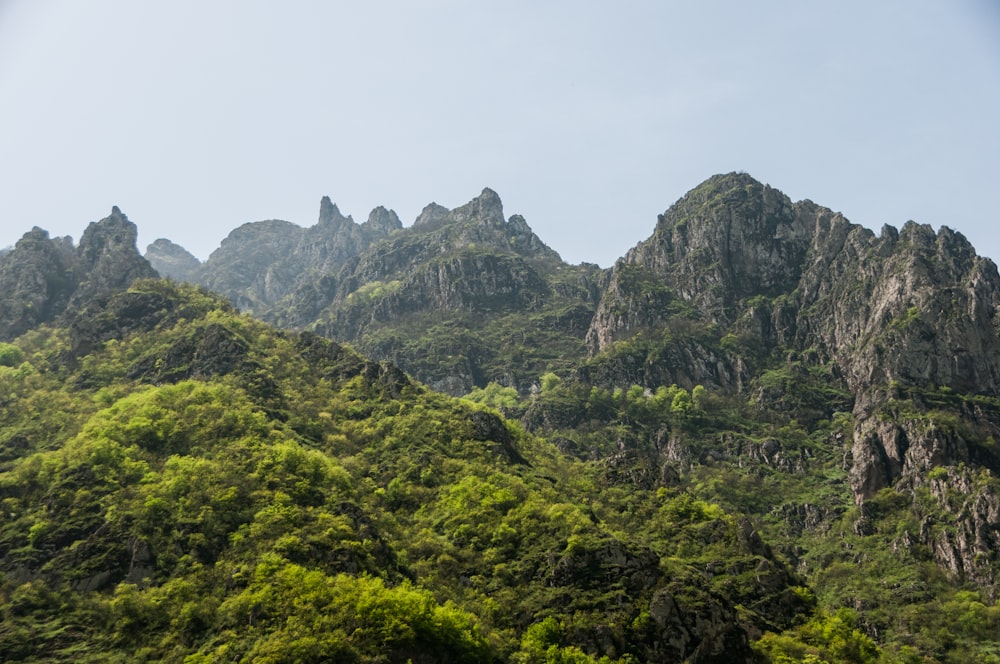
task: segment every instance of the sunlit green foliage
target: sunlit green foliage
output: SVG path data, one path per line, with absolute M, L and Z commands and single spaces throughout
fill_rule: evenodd
M 149 280 L 132 291 L 164 306 L 140 329 L 108 327 L 107 339 L 74 358 L 74 330 L 42 327 L 1 348 L 0 395 L 0 651 L 8 661 L 199 662 L 419 661 L 634 662 L 657 659 L 652 643 L 665 643 L 726 607 L 749 633 L 764 635 L 754 649 L 773 661 L 996 661 L 1000 611 L 992 599 L 947 577 L 913 536 L 922 528 L 947 535 L 944 508 L 962 509 L 966 496 L 885 490 L 860 510 L 850 499 L 843 459 L 854 423 L 836 381 L 826 382 L 825 369 L 794 358 L 775 358 L 748 400 L 700 386 L 591 384 L 556 366 L 534 371 L 524 392 L 492 382 L 459 400 L 428 391 L 391 368 L 314 337 L 280 332 L 240 315 L 200 289 Z M 991 409 L 997 404 L 935 389 L 927 394 L 899 394 L 895 408 L 951 427 L 977 445 L 990 444 L 959 417 L 945 418 L 957 401 Z M 668 633 L 652 604 L 665 594 L 691 622 Z M 234 362 L 202 361 L 194 350 L 208 338 L 222 340 L 205 355 L 234 353 Z M 937 482 L 959 471 L 943 465 L 929 472 Z M 994 480 L 969 473 L 973 493 Z
M 781 635 L 768 633 L 755 644 L 755 650 L 777 664 L 790 664 L 794 662 L 819 662 L 865 664 L 879 661 L 880 652 L 874 641 L 858 629 L 856 614 L 846 609 L 840 609 L 835 614 L 816 616 L 806 623 Z
M 18 367 L 24 360 L 24 354 L 18 346 L 8 343 L 0 342 L 0 366 L 9 367 Z

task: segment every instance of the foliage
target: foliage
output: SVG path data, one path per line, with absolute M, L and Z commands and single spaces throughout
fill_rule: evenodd
M 0 342 L 0 366 L 9 367 L 17 367 L 24 361 L 24 357 L 23 353 L 18 346 L 8 343 Z
M 603 383 L 546 360 L 542 345 L 517 385 L 539 385 L 535 392 L 489 381 L 459 400 L 430 391 L 389 366 L 317 337 L 278 331 L 237 313 L 204 290 L 147 280 L 129 293 L 163 302 L 156 315 L 124 326 L 101 318 L 78 320 L 75 328 L 41 327 L 2 347 L 0 367 L 0 652 L 13 661 L 387 661 L 637 662 L 693 657 L 703 633 L 732 624 L 761 637 L 753 649 L 773 661 L 993 661 L 1000 611 L 990 596 L 944 575 L 916 533 L 947 534 L 949 510 L 967 509 L 966 495 L 886 489 L 860 510 L 851 499 L 843 458 L 855 425 L 843 387 L 827 365 L 800 355 L 754 356 L 761 368 L 747 398 L 702 385 Z M 988 397 L 897 389 L 896 415 L 947 427 L 985 450 L 989 439 L 957 413 L 998 408 Z M 671 342 L 716 344 L 706 326 L 673 329 Z M 208 363 L 191 350 L 206 339 L 222 339 L 213 356 L 233 352 L 238 362 Z M 947 486 L 964 471 L 942 465 L 927 472 L 930 481 Z M 992 475 L 961 475 L 974 494 L 992 486 Z M 97 327 L 110 333 L 81 352 L 78 335 Z M 426 349 L 429 363 L 450 341 L 402 343 Z M 656 649 L 688 637 L 675 657 Z M 745 341 L 735 337 L 721 344 L 743 353 Z M 512 324 L 483 334 L 515 334 Z
M 835 614 L 815 616 L 803 625 L 779 635 L 768 633 L 755 644 L 755 650 L 777 664 L 796 662 L 827 662 L 864 664 L 878 661 L 880 652 L 874 641 L 858 629 L 856 615 L 848 609 L 840 609 Z

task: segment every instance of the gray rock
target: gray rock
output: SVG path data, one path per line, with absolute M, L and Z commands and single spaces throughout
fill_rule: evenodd
M 177 281 L 190 281 L 192 276 L 201 264 L 199 260 L 182 247 L 165 238 L 159 238 L 147 246 L 145 258 L 161 276 L 168 277 Z

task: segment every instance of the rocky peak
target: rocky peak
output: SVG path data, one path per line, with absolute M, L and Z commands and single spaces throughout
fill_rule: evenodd
M 367 221 L 362 226 L 362 230 L 371 235 L 377 237 L 383 237 L 388 235 L 394 231 L 402 228 L 402 223 L 395 212 L 382 206 L 377 206 L 370 214 Z
M 202 264 L 198 259 L 181 246 L 165 238 L 159 238 L 147 246 L 145 257 L 160 275 L 180 281 L 189 281 L 195 270 Z
M 665 325 L 670 301 L 685 300 L 704 320 L 724 325 L 734 324 L 741 312 L 741 303 L 755 296 L 773 297 L 796 289 L 817 224 L 833 215 L 812 203 L 796 207 L 784 194 L 740 172 L 710 177 L 659 216 L 653 235 L 630 251 L 611 268 L 605 292 L 588 335 L 588 346 L 592 355 L 605 349 L 616 340 Z
M 139 254 L 135 244 L 137 235 L 136 226 L 115 206 L 108 218 L 90 224 L 84 233 L 79 246 L 74 248 L 70 237 L 51 239 L 46 231 L 36 227 L 22 237 L 13 250 L 0 257 L 0 339 L 13 338 L 39 324 L 52 321 L 68 310 L 73 310 L 87 303 L 128 287 L 135 278 L 156 276 L 156 272 Z
M 69 304 L 70 308 L 86 305 L 92 299 L 107 296 L 114 292 L 125 289 L 136 279 L 158 276 L 155 270 L 139 253 L 136 243 L 138 234 L 136 226 L 115 205 L 110 215 L 100 221 L 89 224 L 82 237 L 76 252 L 82 280 L 79 286 L 74 292 Z
M 99 264 L 103 257 L 111 255 L 128 255 L 137 254 L 136 242 L 138 233 L 135 224 L 130 221 L 117 206 L 113 206 L 111 214 L 107 217 L 98 222 L 91 222 L 84 232 L 77 250 L 78 257 L 85 269 L 91 269 Z
M 772 295 L 794 289 L 813 230 L 784 194 L 743 174 L 732 173 L 711 178 L 690 192 L 660 217 L 652 238 L 629 253 L 624 260 L 644 263 L 663 276 L 669 275 L 681 297 L 701 304 L 703 309 L 721 320 L 731 320 L 733 304 L 739 299 L 761 294 Z
M 373 243 L 403 226 L 394 211 L 379 207 L 373 210 L 366 222 L 359 225 L 349 216 L 344 216 L 328 195 L 321 199 L 318 222 L 305 229 L 288 221 L 272 220 L 245 224 L 230 233 L 221 245 L 193 275 L 193 281 L 230 298 L 236 306 L 260 316 L 267 316 L 277 303 L 287 297 L 313 301 L 326 295 L 315 293 L 315 286 L 319 281 L 332 278 L 349 259 L 357 256 Z M 302 315 L 280 317 L 283 322 L 298 321 Z M 304 294 L 300 297 L 291 295 L 300 291 Z M 314 304 L 306 308 L 312 312 Z
M 450 211 L 449 209 L 434 202 L 432 202 L 424 207 L 413 224 L 413 228 L 418 229 L 428 230 L 439 225 L 447 220 L 447 216 Z
M 338 227 L 348 221 L 354 222 L 348 217 L 344 217 L 335 203 L 332 202 L 329 196 L 323 196 L 321 200 L 318 224 L 323 227 L 328 226 Z
M 454 222 L 460 222 L 475 221 L 480 224 L 500 225 L 505 223 L 502 203 L 498 194 L 490 188 L 484 188 L 480 195 L 464 205 L 451 211 L 450 216 Z
M 64 243 L 50 239 L 47 231 L 35 227 L 20 239 L 12 250 L 0 256 L 0 340 L 12 339 L 41 323 L 50 321 L 64 309 L 78 281 L 75 267 L 76 261 L 71 243 L 68 250 Z

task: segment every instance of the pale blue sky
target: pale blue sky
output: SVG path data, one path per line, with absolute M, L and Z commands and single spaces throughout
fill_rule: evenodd
M 321 196 L 327 195 L 360 222 L 376 204 L 394 208 L 408 226 L 428 201 L 455 208 L 490 186 L 501 194 L 507 215 L 521 213 L 540 237 L 570 261 L 608 264 L 652 232 L 657 214 L 713 173 L 742 170 L 798 199 L 809 198 L 871 228 L 913 220 L 964 232 L 982 254 L 1000 258 L 1000 5 L 994 0 L 848 2 L 642 2 L 448 1 L 347 2 L 230 0 L 0 0 L 0 246 L 9 246 L 34 225 L 78 239 L 84 228 L 118 205 L 140 227 L 140 247 L 166 236 L 204 259 L 230 230 L 247 221 L 279 217 L 307 226 L 316 222 Z

